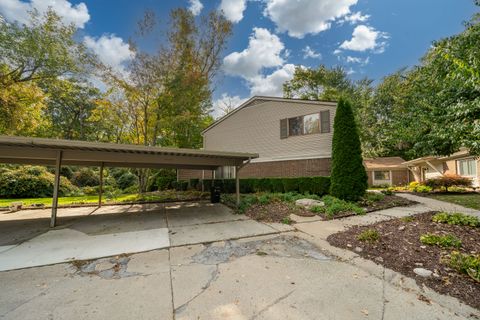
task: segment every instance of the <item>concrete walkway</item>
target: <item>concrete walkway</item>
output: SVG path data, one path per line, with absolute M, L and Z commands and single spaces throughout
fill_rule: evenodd
M 419 196 L 412 194 L 402 193 L 398 193 L 397 195 L 404 198 L 414 201 L 418 202 L 431 209 L 437 211 L 458 212 L 473 215 L 480 217 L 480 211 L 470 208 L 468 208 L 455 204 L 434 199 L 426 197 Z

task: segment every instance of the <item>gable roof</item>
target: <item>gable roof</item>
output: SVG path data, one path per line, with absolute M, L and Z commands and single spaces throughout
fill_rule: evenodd
M 406 168 L 406 165 L 404 164 L 405 160 L 400 157 L 381 157 L 379 158 L 370 158 L 364 159 L 364 164 L 366 168 L 371 170 L 374 169 L 393 169 Z
M 203 134 L 226 119 L 233 115 L 239 111 L 245 108 L 254 106 L 261 103 L 269 101 L 288 102 L 308 104 L 325 104 L 334 106 L 338 105 L 336 101 L 309 100 L 302 99 L 288 98 L 275 97 L 263 96 L 253 96 L 238 107 L 233 110 L 233 111 L 226 114 L 215 121 L 202 131 L 202 135 Z

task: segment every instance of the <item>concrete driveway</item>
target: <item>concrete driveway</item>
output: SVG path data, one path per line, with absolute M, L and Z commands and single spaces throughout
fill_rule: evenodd
M 219 205 L 205 211 L 205 220 L 198 220 L 199 207 L 174 204 L 166 207 L 165 219 L 169 230 L 171 246 L 142 253 L 58 264 L 48 266 L 0 272 L 0 318 L 8 319 L 243 319 L 465 319 L 480 317 L 480 312 L 450 297 L 437 294 L 426 288 L 419 288 L 413 280 L 360 257 L 352 252 L 332 247 L 324 240 L 328 234 L 346 226 L 417 213 L 430 209 L 425 205 L 379 212 L 375 216 L 353 217 L 335 221 L 305 221 L 295 225 L 296 230 L 254 222 L 242 216 L 225 216 L 224 207 Z M 107 227 L 121 235 L 124 226 L 99 223 L 97 227 L 83 224 L 77 223 L 68 228 L 92 235 L 104 235 Z M 225 219 L 215 219 L 215 210 Z M 257 236 L 258 231 L 272 233 L 267 235 Z M 231 233 L 227 241 L 222 238 Z

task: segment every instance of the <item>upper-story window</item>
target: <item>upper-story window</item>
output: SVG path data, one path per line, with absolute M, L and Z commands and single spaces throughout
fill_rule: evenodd
M 330 133 L 330 114 L 329 110 L 318 113 L 311 114 L 285 119 L 280 119 L 280 136 L 282 139 L 291 136 L 295 136 L 312 134 L 319 133 Z

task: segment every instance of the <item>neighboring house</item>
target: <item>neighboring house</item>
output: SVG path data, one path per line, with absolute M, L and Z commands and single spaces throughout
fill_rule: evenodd
M 413 174 L 415 181 L 422 182 L 428 179 L 433 178 L 447 174 L 454 174 L 465 177 L 471 178 L 474 187 L 480 187 L 480 160 L 470 155 L 467 149 L 463 149 L 449 156 L 439 156 L 441 157 L 432 156 L 424 157 L 405 162 L 404 163 Z
M 366 169 L 368 177 L 368 184 L 371 186 L 396 185 L 406 185 L 414 178 L 409 172 L 406 165 L 404 164 L 405 160 L 399 157 L 384 157 L 380 158 L 364 159 L 364 165 Z
M 333 125 L 337 103 L 333 102 L 255 96 L 250 99 L 234 110 L 216 121 L 203 131 L 203 148 L 210 150 L 259 153 L 259 158 L 253 159 L 239 171 L 239 178 L 323 176 L 330 176 L 333 130 Z M 186 180 L 194 178 L 203 179 L 220 178 L 235 178 L 235 167 L 222 167 L 215 171 L 178 170 L 177 175 L 178 180 Z M 384 174 L 384 182 L 396 183 L 400 176 L 396 171 L 403 170 L 405 177 L 409 177 L 405 166 L 396 167 L 389 165 L 385 167 L 378 167 L 379 171 L 393 171 L 388 175 Z

